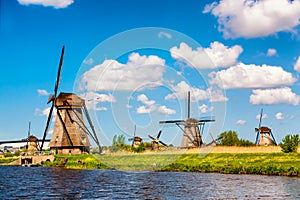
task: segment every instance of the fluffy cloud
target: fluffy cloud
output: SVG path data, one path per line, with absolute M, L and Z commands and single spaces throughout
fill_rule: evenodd
M 83 74 L 81 84 L 81 89 L 86 89 L 89 91 L 106 91 L 119 90 L 119 91 L 143 89 L 144 88 L 153 88 L 162 85 L 163 75 L 165 68 L 165 61 L 157 56 L 149 55 L 151 56 L 142 56 L 137 53 L 133 53 L 129 56 L 128 61 L 125 65 L 114 60 L 105 60 L 102 64 L 94 66 L 93 68 Z
M 88 65 L 92 65 L 94 63 L 94 59 L 92 58 L 91 58 L 84 60 L 83 63 Z
M 28 5 L 32 4 L 35 5 L 41 5 L 47 7 L 49 6 L 53 7 L 57 9 L 61 8 L 65 8 L 72 4 L 75 1 L 73 0 L 18 0 L 19 3 L 23 5 Z
M 228 47 L 221 43 L 217 42 L 211 43 L 209 48 L 198 48 L 194 50 L 185 43 L 181 43 L 179 48 L 177 47 L 172 47 L 170 50 L 172 57 L 176 59 L 184 62 L 191 67 L 200 68 L 198 69 L 212 68 L 227 67 L 236 63 L 238 57 L 243 51 L 242 47 L 238 45 L 232 47 Z
M 238 120 L 238 122 L 237 120 L 235 124 L 239 125 L 243 125 L 247 122 L 244 120 Z
M 149 100 L 147 96 L 144 94 L 142 94 L 137 97 L 137 101 L 140 101 L 147 106 L 150 106 L 156 103 L 155 102 L 154 100 Z
M 275 118 L 278 120 L 280 120 L 284 119 L 283 113 L 279 112 L 275 114 Z
M 233 0 L 223 0 L 218 3 L 216 2 L 205 6 L 203 13 L 211 13 L 218 18 L 218 30 L 223 33 L 225 38 L 232 38 L 243 37 L 248 38 L 265 36 L 276 33 L 281 31 L 285 31 L 294 32 L 295 27 L 300 24 L 300 0 L 289 1 L 291 0 L 262 0 L 258 1 L 254 0 L 239 0 L 241 1 Z
M 48 96 L 49 94 L 46 90 L 38 89 L 37 91 L 39 96 Z
M 279 104 L 283 104 L 298 105 L 300 100 L 300 96 L 299 96 L 294 93 L 293 93 L 291 89 L 287 87 L 282 87 L 284 88 L 266 89 L 258 89 L 251 91 L 254 93 L 250 95 L 250 103 L 253 104 L 263 104 L 268 105 Z
M 300 55 L 297 60 L 295 66 L 294 64 L 294 69 L 295 71 L 300 72 Z
M 262 119 L 267 119 L 268 117 L 268 115 L 267 114 L 263 114 L 262 117 Z M 260 120 L 260 118 L 261 114 L 257 114 L 259 115 L 256 115 L 256 119 L 259 120 Z
M 236 65 L 218 72 L 213 72 L 209 75 L 211 79 L 209 84 L 217 84 L 221 88 L 227 89 L 234 88 L 266 88 L 279 87 L 283 86 L 292 85 L 296 80 L 291 73 L 284 71 L 282 67 L 264 65 L 258 66 L 253 64 L 247 65 L 240 63 Z
M 176 114 L 176 111 L 172 109 L 168 108 L 165 106 L 161 106 L 158 108 L 158 112 L 162 114 L 173 115 L 171 114 Z
M 269 48 L 267 51 L 267 56 L 269 57 L 273 56 L 277 54 L 277 50 L 272 48 Z
M 171 39 L 172 37 L 173 36 L 169 33 L 165 32 L 159 32 L 158 37 L 160 38 L 164 38 Z
M 200 107 L 199 105 L 200 113 L 207 113 L 213 111 L 214 107 L 213 106 L 209 107 L 208 105 L 204 104 L 203 103 Z
M 100 103 L 106 102 L 111 103 L 116 102 L 116 101 L 115 97 L 111 94 L 101 94 L 93 92 L 86 92 L 88 93 L 81 94 L 80 97 L 84 99 L 85 99 L 85 104 L 86 102 L 87 109 L 91 110 L 104 111 L 108 109 L 105 107 L 98 107 L 96 106 Z
M 154 106 L 149 106 L 151 107 L 145 106 L 141 106 L 139 107 L 138 107 L 136 111 L 138 115 L 139 114 L 148 114 L 154 111 L 155 111 L 156 107 Z
M 137 97 L 137 101 L 139 101 L 143 103 L 144 105 L 137 108 L 136 112 L 139 114 L 147 114 L 152 112 L 156 110 L 155 101 L 153 100 L 149 100 L 147 96 L 144 94 L 142 94 Z
M 173 91 L 175 91 L 171 94 L 168 94 L 165 98 L 165 100 L 178 99 L 185 100 L 187 97 L 187 92 L 190 91 L 191 93 L 191 100 L 192 102 L 196 102 L 204 100 L 209 100 L 212 102 L 221 102 L 229 100 L 225 97 L 223 95 L 221 91 L 212 89 L 213 88 L 208 88 L 207 90 L 203 90 L 198 88 L 192 87 L 189 86 L 186 82 L 182 81 L 175 85 L 176 86 L 172 85 L 170 86 Z

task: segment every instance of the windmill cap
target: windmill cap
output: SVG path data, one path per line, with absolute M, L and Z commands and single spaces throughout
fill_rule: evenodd
M 76 107 L 80 108 L 85 105 L 83 104 L 85 103 L 84 99 L 80 98 L 80 97 L 73 93 L 60 93 L 56 99 L 55 102 L 55 106 L 60 108 L 63 107 L 71 107 L 69 106 L 73 107 L 71 108 Z

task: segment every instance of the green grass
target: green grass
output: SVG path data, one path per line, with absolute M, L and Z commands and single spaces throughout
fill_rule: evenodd
M 296 176 L 300 177 L 300 153 L 271 153 L 267 154 L 263 153 L 211 153 L 206 155 L 194 154 L 143 154 L 121 155 L 96 155 L 58 155 L 53 163 L 48 163 L 48 166 L 61 166 L 66 168 L 79 169 L 113 169 L 137 171 L 151 170 L 152 171 L 171 171 L 194 172 L 211 172 L 237 174 L 254 174 L 269 175 L 292 176 Z M 67 159 L 67 162 L 63 162 Z
M 272 175 L 295 176 L 300 177 L 300 154 L 294 153 L 284 154 L 286 153 L 273 153 L 269 154 L 259 153 L 246 153 L 240 154 L 208 154 L 205 158 L 200 158 L 198 154 L 188 154 L 182 155 L 182 157 L 175 162 L 161 169 L 161 171 L 175 171 L 198 172 L 216 172 L 220 173 L 241 174 L 253 174 Z

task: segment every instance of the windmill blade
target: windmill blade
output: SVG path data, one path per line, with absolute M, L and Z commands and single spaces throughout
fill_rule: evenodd
M 260 134 L 258 130 L 257 133 L 257 134 L 255 142 L 256 146 L 258 143 L 258 139 Z
M 56 80 L 54 91 L 54 98 L 56 98 L 59 84 L 60 77 L 62 65 L 63 63 L 64 51 L 64 47 L 63 45 L 60 59 L 58 71 L 57 75 Z
M 277 145 L 276 141 L 273 134 L 272 135 L 272 131 L 270 131 L 270 134 L 273 140 L 273 142 L 276 146 Z
M 29 122 L 28 133 L 28 138 L 30 135 L 31 123 L 32 122 Z
M 133 138 L 129 138 L 128 141 L 133 141 L 135 139 Z
M 158 142 L 164 145 L 164 146 L 168 146 L 168 145 L 161 141 Z
M 134 127 L 134 138 L 136 134 L 136 124 Z
M 42 141 L 40 149 L 41 152 L 44 144 L 44 143 L 49 127 L 52 116 L 53 111 L 54 107 L 54 102 L 52 102 L 52 105 L 49 112 L 48 118 L 46 124 L 46 126 L 44 132 Z
M 154 136 L 149 135 L 148 136 L 149 138 L 155 141 L 157 140 L 153 137 Z
M 187 105 L 188 103 L 187 108 L 187 118 L 190 118 L 190 91 L 188 91 L 188 94 Z
M 259 129 L 261 127 L 261 123 L 262 119 L 263 109 L 261 109 L 261 112 L 259 122 Z
M 162 130 L 160 130 L 157 136 L 157 139 L 159 139 L 162 132 Z
M 169 123 L 176 123 L 185 122 L 185 120 L 169 120 L 165 121 L 161 121 L 159 122 L 160 124 Z

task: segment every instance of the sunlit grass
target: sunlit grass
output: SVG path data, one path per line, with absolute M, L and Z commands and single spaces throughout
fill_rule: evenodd
M 215 172 L 222 173 L 245 174 L 281 175 L 290 176 L 296 176 L 300 177 L 300 153 L 216 153 L 211 153 L 206 155 L 194 154 L 159 154 L 153 153 L 151 154 L 139 154 L 93 155 L 57 155 L 55 161 L 52 163 L 48 163 L 48 166 L 59 166 L 74 169 L 111 169 L 135 171 L 173 171 L 196 172 Z

